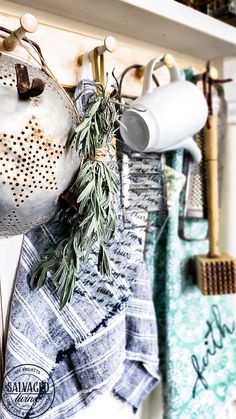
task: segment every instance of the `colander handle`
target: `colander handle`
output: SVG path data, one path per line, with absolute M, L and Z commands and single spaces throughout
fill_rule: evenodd
M 8 37 L 4 39 L 3 43 L 3 47 L 4 47 L 6 51 L 13 51 L 16 47 L 19 42 L 23 39 L 26 33 L 26 32 L 33 33 L 36 31 L 38 25 L 37 20 L 34 16 L 28 13 L 23 15 L 22 15 L 20 19 L 20 27 L 17 29 L 11 32 L 11 33 Z
M 22 64 L 16 64 L 15 67 L 16 74 L 17 80 L 17 86 L 18 94 L 20 98 L 25 100 L 31 98 L 29 97 L 34 97 L 38 96 L 43 93 L 45 86 L 45 82 L 38 78 L 34 78 L 32 81 L 32 85 L 29 78 L 29 76 L 27 66 L 26 66 Z

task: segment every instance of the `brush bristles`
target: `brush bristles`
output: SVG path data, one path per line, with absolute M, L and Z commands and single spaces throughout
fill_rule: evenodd
M 216 295 L 236 293 L 236 260 L 228 255 L 223 255 L 216 258 L 212 258 L 205 256 L 196 256 L 197 268 L 198 284 L 201 290 L 204 295 Z

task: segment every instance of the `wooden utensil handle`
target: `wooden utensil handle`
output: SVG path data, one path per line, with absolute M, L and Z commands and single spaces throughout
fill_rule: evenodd
M 208 120 L 209 126 L 206 125 L 205 130 L 206 155 L 207 173 L 207 195 L 208 211 L 209 233 L 209 257 L 216 257 L 220 255 L 219 246 L 219 220 L 218 197 L 218 158 L 217 131 L 217 123 L 215 115 L 210 115 Z

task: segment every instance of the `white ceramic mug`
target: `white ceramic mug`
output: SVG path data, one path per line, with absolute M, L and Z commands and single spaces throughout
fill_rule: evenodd
M 120 130 L 123 139 L 130 147 L 136 151 L 153 152 L 159 152 L 183 148 L 187 149 L 192 155 L 194 160 L 198 162 L 201 160 L 201 153 L 192 137 L 196 133 L 203 127 L 206 121 L 208 113 L 208 109 L 206 100 L 202 92 L 197 86 L 190 82 L 180 79 L 179 71 L 171 56 L 156 58 L 150 61 L 145 70 L 143 90 L 142 97 L 137 100 L 133 103 L 133 108 L 125 111 L 122 116 L 121 121 L 125 127 L 121 126 Z M 165 64 L 169 68 L 171 82 L 167 85 L 152 89 L 151 84 L 154 69 Z

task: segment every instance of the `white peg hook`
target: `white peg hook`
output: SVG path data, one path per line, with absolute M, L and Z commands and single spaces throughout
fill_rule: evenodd
M 32 15 L 28 13 L 23 15 L 22 15 L 20 19 L 20 27 L 11 33 L 8 37 L 4 39 L 3 44 L 5 50 L 9 51 L 13 51 L 16 47 L 19 41 L 24 37 L 27 32 L 29 33 L 33 33 L 37 30 L 38 22 L 37 24 L 37 19 Z
M 97 51 L 99 56 L 103 54 L 107 51 L 111 53 L 115 52 L 117 48 L 117 43 L 116 39 L 112 36 L 107 36 L 104 40 L 104 44 L 100 46 L 97 47 Z M 91 51 L 87 53 L 87 56 L 90 63 L 93 59 L 93 51 Z M 82 65 L 84 53 L 78 57 L 78 64 L 81 65 Z
M 97 47 L 98 55 L 102 55 L 103 53 L 107 51 L 111 53 L 115 52 L 117 48 L 117 43 L 116 39 L 112 36 L 107 36 L 104 40 L 104 45 Z

